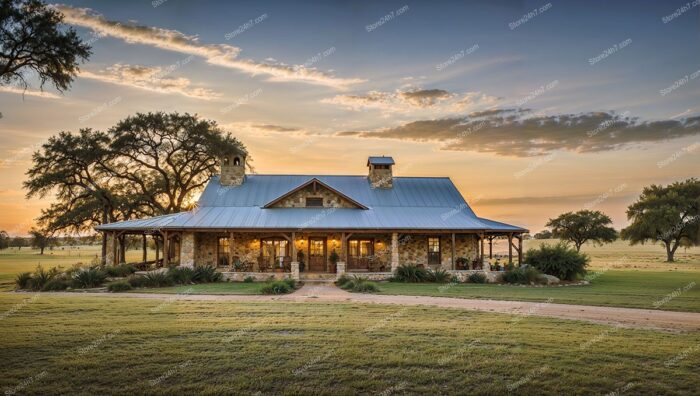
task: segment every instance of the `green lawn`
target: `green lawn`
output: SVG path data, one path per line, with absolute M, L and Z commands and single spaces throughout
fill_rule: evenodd
M 413 284 L 385 282 L 379 284 L 381 294 L 399 294 L 504 300 L 545 301 L 551 298 L 553 303 L 641 308 L 654 309 L 654 303 L 677 290 L 689 286 L 688 290 L 681 293 L 659 307 L 659 309 L 679 311 L 700 312 L 700 272 L 614 271 L 610 270 L 593 279 L 590 285 L 561 287 L 527 287 L 500 285 L 458 284 L 449 286 L 436 284 Z M 695 286 L 690 286 L 694 282 Z
M 142 293 L 155 293 L 178 294 L 231 294 L 246 295 L 261 294 L 260 289 L 266 284 L 263 282 L 248 283 L 242 282 L 222 282 L 220 283 L 214 283 L 176 286 L 171 287 L 153 288 L 143 288 L 135 289 L 131 292 Z
M 374 305 L 264 302 L 252 303 L 155 300 L 143 299 L 38 296 L 2 293 L 0 297 L 0 312 L 6 313 L 0 321 L 0 373 L 0 387 L 5 392 L 16 390 L 18 394 L 252 394 L 306 394 L 349 395 L 359 394 L 505 394 L 510 390 L 517 394 L 606 394 L 632 384 L 628 394 L 693 394 L 700 388 L 700 352 L 689 349 L 700 344 L 699 333 L 679 334 L 617 328 L 572 321 L 420 307 L 395 307 Z

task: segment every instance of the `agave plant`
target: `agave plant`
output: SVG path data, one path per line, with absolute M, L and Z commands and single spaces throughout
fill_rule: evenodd
M 76 286 L 82 288 L 87 288 L 96 287 L 102 285 L 107 278 L 107 274 L 103 271 L 98 268 L 89 268 L 81 271 L 78 271 L 73 274 L 73 281 Z
M 188 284 L 192 283 L 195 276 L 195 272 L 192 268 L 186 267 L 173 267 L 168 271 L 168 275 L 173 281 L 178 284 Z
M 45 271 L 43 267 L 39 265 L 35 270 L 28 284 L 29 287 L 34 290 L 40 290 L 52 279 L 58 275 L 58 269 L 54 268 Z
M 170 286 L 173 284 L 173 280 L 165 272 L 159 271 L 149 271 L 143 278 L 143 285 L 150 287 L 157 287 Z
M 430 280 L 430 273 L 424 268 L 409 264 L 410 265 L 402 265 L 398 267 L 394 276 L 395 280 L 402 282 L 413 283 L 425 282 Z
M 192 280 L 199 283 L 204 283 L 219 282 L 223 279 L 223 275 L 219 272 L 217 272 L 215 268 L 210 266 L 196 266 L 194 269 L 194 275 Z
M 15 283 L 17 288 L 20 289 L 27 289 L 30 285 L 32 274 L 29 272 L 25 272 L 18 274 L 15 279 Z

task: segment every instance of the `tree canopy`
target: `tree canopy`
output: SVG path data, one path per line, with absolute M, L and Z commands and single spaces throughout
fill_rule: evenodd
M 6 231 L 2 230 L 0 230 L 0 251 L 9 247 L 11 243 L 11 239 Z
M 99 224 L 129 219 L 135 216 L 153 216 L 183 211 L 192 208 L 195 195 L 201 191 L 211 176 L 218 173 L 217 157 L 235 150 L 246 153 L 244 145 L 229 133 L 224 132 L 215 122 L 201 119 L 195 115 L 159 112 L 136 115 L 125 119 L 106 132 L 83 129 L 76 133 L 62 132 L 52 137 L 33 156 L 33 164 L 27 173 L 28 179 L 23 183 L 29 197 L 55 194 L 56 202 L 40 214 L 39 225 L 52 232 L 78 232 L 88 230 Z
M 40 254 L 43 256 L 45 248 L 52 246 L 55 242 L 54 238 L 49 234 L 45 231 L 32 228 L 29 232 L 31 239 L 31 246 L 34 248 L 40 249 Z
M 46 82 L 50 82 L 60 91 L 66 91 L 79 71 L 78 64 L 82 61 L 87 60 L 91 53 L 89 45 L 82 42 L 74 30 L 62 25 L 63 17 L 59 12 L 37 0 L 0 0 L 0 84 L 17 84 L 25 89 L 28 87 L 27 76 L 29 72 L 37 73 L 42 89 Z
M 581 246 L 588 241 L 600 244 L 612 242 L 618 237 L 616 231 L 611 227 L 612 221 L 608 216 L 599 211 L 582 210 L 577 212 L 569 212 L 562 214 L 554 219 L 550 219 L 546 226 L 551 228 L 553 237 L 561 239 L 568 242 L 572 242 L 575 246 L 577 251 L 580 251 Z
M 673 262 L 676 250 L 681 246 L 695 246 L 700 244 L 700 180 L 693 178 L 684 181 L 673 183 L 667 186 L 653 185 L 644 188 L 638 200 L 627 208 L 627 217 L 632 223 L 626 228 L 622 230 L 621 236 L 632 244 L 661 241 L 665 247 L 668 262 Z

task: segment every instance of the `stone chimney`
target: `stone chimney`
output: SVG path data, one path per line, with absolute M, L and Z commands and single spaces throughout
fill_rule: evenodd
M 392 157 L 380 156 L 382 157 L 374 156 L 369 156 L 367 164 L 369 168 L 369 173 L 368 178 L 372 188 L 393 188 L 393 180 L 392 167 L 395 163 Z
M 246 154 L 240 150 L 233 153 L 225 155 L 219 158 L 220 164 L 220 184 L 224 186 L 237 186 L 243 184 L 245 178 Z

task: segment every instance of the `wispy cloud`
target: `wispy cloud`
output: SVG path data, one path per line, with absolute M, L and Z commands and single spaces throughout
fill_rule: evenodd
M 475 112 L 465 116 L 409 122 L 395 127 L 366 131 L 346 131 L 337 133 L 336 136 L 354 136 L 364 138 L 383 138 L 413 141 L 442 143 L 441 148 L 445 150 L 470 151 L 522 157 L 543 155 L 559 150 L 578 152 L 597 152 L 613 150 L 636 144 L 654 143 L 700 134 L 700 116 L 676 120 L 641 121 L 636 118 L 628 117 L 612 112 L 595 112 L 576 114 L 534 115 L 527 109 L 493 109 L 488 111 Z
M 11 86 L 0 86 L 0 92 L 4 92 L 9 93 L 39 97 L 49 99 L 59 99 L 62 97 L 50 92 L 28 89 L 24 89 L 19 87 Z
M 218 98 L 222 95 L 216 92 L 200 87 L 193 87 L 189 79 L 181 77 L 161 77 L 167 70 L 160 67 L 149 67 L 133 65 L 116 64 L 98 72 L 84 71 L 79 72 L 81 77 L 98 80 L 104 82 L 136 88 L 164 94 L 178 94 L 195 99 L 210 100 Z
M 108 36 L 121 39 L 129 43 L 147 45 L 166 50 L 178 52 L 202 57 L 210 64 L 237 70 L 252 75 L 267 75 L 269 81 L 291 81 L 328 86 L 341 89 L 353 84 L 362 83 L 362 79 L 336 77 L 331 74 L 299 65 L 289 65 L 278 62 L 258 62 L 246 59 L 239 59 L 240 48 L 226 44 L 204 44 L 199 41 L 198 37 L 185 34 L 176 30 L 120 22 L 109 20 L 102 15 L 88 8 L 77 8 L 62 4 L 58 4 L 53 6 L 64 15 L 66 23 L 89 28 L 101 35 Z
M 282 126 L 278 125 L 268 124 L 256 124 L 258 125 L 253 125 L 253 127 L 263 130 L 267 131 L 278 132 L 297 132 L 301 130 L 299 128 Z
M 412 89 L 408 90 L 398 90 L 391 92 L 372 91 L 359 95 L 337 95 L 331 98 L 322 99 L 321 103 L 337 105 L 343 108 L 355 111 L 368 110 L 379 110 L 386 115 L 397 114 L 410 114 L 416 116 L 424 115 L 443 116 L 450 114 L 458 114 L 495 105 L 500 99 L 496 97 L 487 95 L 480 92 L 470 92 L 459 94 L 440 89 Z

